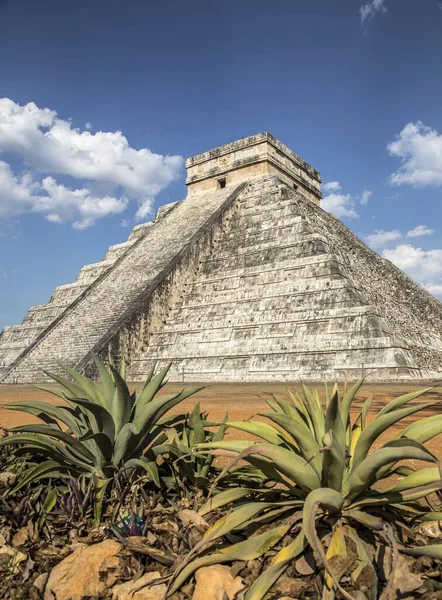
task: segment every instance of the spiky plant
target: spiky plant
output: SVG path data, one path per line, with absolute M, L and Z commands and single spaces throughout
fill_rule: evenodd
M 42 479 L 58 477 L 75 478 L 83 475 L 94 481 L 95 517 L 100 518 L 102 501 L 107 487 L 118 472 L 128 479 L 139 471 L 146 472 L 155 485 L 160 486 L 160 476 L 156 462 L 157 455 L 163 452 L 162 446 L 167 440 L 166 430 L 176 422 L 182 420 L 183 416 L 169 417 L 164 416 L 170 409 L 202 388 L 190 389 L 168 395 L 157 396 L 164 383 L 170 364 L 155 375 L 152 369 L 141 391 L 131 393 L 125 380 L 124 363 L 118 371 L 111 361 L 108 369 L 100 360 L 94 359 L 102 382 L 98 383 L 68 367 L 60 365 L 73 379 L 46 373 L 62 387 L 56 389 L 46 386 L 35 386 L 61 398 L 65 404 L 54 405 L 40 401 L 9 403 L 7 408 L 28 413 L 39 418 L 44 424 L 18 426 L 10 430 L 13 434 L 0 440 L 0 447 L 14 445 L 28 456 L 43 456 L 44 460 L 38 462 L 21 474 L 17 489 Z
M 190 414 L 185 415 L 183 422 L 170 429 L 168 433 L 168 442 L 162 445 L 162 450 L 169 453 L 170 457 L 174 459 L 172 465 L 174 472 L 174 476 L 171 480 L 171 484 L 175 483 L 187 489 L 207 489 L 219 474 L 219 470 L 214 465 L 214 456 L 210 454 L 203 455 L 194 452 L 196 445 L 211 442 L 219 442 L 223 440 L 227 427 L 224 421 L 213 433 L 208 427 L 216 425 L 208 420 L 208 413 L 202 413 L 199 402 Z
M 339 583 L 343 573 L 335 566 L 351 546 L 354 557 L 350 589 L 360 591 L 365 584 L 364 592 L 370 600 L 377 599 L 378 577 L 360 536 L 363 531 L 369 533 L 378 545 L 392 545 L 396 557 L 398 548 L 416 556 L 424 555 L 442 557 L 442 545 L 401 548 L 401 525 L 431 520 L 442 520 L 442 512 L 436 512 L 418 501 L 442 488 L 440 467 L 436 457 L 422 444 L 442 432 L 442 416 L 427 417 L 413 423 L 378 448 L 379 437 L 406 418 L 428 408 L 432 404 L 410 404 L 433 387 L 407 394 L 394 399 L 381 409 L 370 424 L 366 421 L 371 399 L 366 401 L 353 425 L 350 419 L 351 403 L 363 383 L 362 377 L 340 400 L 337 385 L 329 395 L 326 385 L 325 406 L 321 404 L 318 393 L 303 386 L 303 395 L 291 394 L 289 400 L 275 397 L 268 401 L 271 411 L 263 414 L 271 423 L 252 420 L 247 422 L 227 422 L 228 426 L 253 434 L 263 441 L 256 442 L 231 440 L 200 445 L 199 450 L 235 457 L 225 469 L 230 469 L 241 459 L 264 473 L 266 483 L 259 492 L 251 488 L 238 487 L 216 494 L 199 512 L 203 515 L 234 502 L 238 503 L 233 510 L 214 523 L 176 572 L 170 587 L 170 595 L 200 566 L 236 560 L 251 560 L 266 554 L 269 549 L 278 544 L 283 545 L 244 596 L 245 600 L 261 600 L 293 560 L 310 547 L 325 569 L 323 599 L 333 599 L 337 590 L 346 598 L 354 597 Z M 402 461 L 410 459 L 428 462 L 434 466 L 419 470 L 403 465 Z M 244 535 L 244 540 L 231 545 L 227 543 L 225 535 Z M 326 550 L 319 538 L 328 532 L 332 539 Z M 398 482 L 391 476 L 402 476 Z

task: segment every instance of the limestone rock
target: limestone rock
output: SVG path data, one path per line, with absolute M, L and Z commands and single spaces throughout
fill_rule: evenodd
M 195 573 L 196 584 L 192 600 L 214 600 L 234 600 L 236 594 L 245 587 L 240 577 L 235 578 L 231 575 L 229 567 L 222 565 L 215 565 L 201 568 Z
M 81 600 L 86 597 L 98 597 L 113 586 L 118 578 L 121 565 L 118 554 L 122 548 L 121 544 L 113 540 L 106 540 L 101 543 L 77 549 L 58 564 L 51 572 L 46 586 L 44 600 Z
M 12 547 L 5 545 L 0 547 L 0 562 L 5 561 L 8 565 L 10 569 L 17 573 L 20 571 L 20 566 L 22 562 L 26 560 L 27 556 L 23 553 Z
M 112 600 L 164 600 L 166 595 L 167 587 L 165 583 L 151 586 L 147 585 L 156 579 L 160 579 L 161 575 L 158 571 L 147 573 L 137 580 L 133 580 L 114 586 L 112 590 Z
M 7 488 L 13 486 L 17 478 L 16 474 L 11 472 L 10 472 L 5 471 L 0 473 L 0 488 Z
M 29 531 L 27 527 L 22 527 L 15 533 L 12 539 L 12 545 L 17 548 L 18 547 L 25 545 L 29 538 Z
M 206 520 L 195 511 L 187 509 L 183 509 L 177 513 L 178 518 L 180 519 L 184 526 L 191 524 L 195 525 L 195 526 L 207 528 L 208 524 Z
M 49 573 L 42 573 L 34 580 L 33 585 L 42 594 L 43 594 L 49 577 Z
M 426 522 L 420 524 L 417 528 L 417 532 L 428 537 L 435 539 L 442 539 L 442 532 L 439 521 L 430 521 Z

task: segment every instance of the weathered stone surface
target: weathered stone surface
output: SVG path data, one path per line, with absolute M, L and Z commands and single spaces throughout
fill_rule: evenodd
M 36 577 L 36 578 L 33 583 L 33 586 L 37 588 L 40 593 L 43 594 L 49 577 L 49 573 L 43 573 Z
M 7 563 L 9 569 L 17 573 L 21 570 L 21 564 L 27 559 L 26 555 L 22 552 L 16 549 L 6 545 L 0 546 L 0 563 Z
M 79 548 L 59 563 L 50 573 L 45 590 L 44 600 L 81 600 L 86 597 L 98 597 L 112 588 L 120 574 L 120 560 L 118 554 L 122 548 L 121 544 L 112 540 L 106 540 L 98 544 Z
M 149 585 L 150 583 L 162 577 L 159 572 L 148 572 L 136 581 L 133 580 L 114 586 L 112 590 L 112 600 L 164 600 L 166 595 L 167 588 L 167 584 Z
M 5 329 L 0 340 L 0 376 L 3 363 L 4 381 L 30 382 L 41 378 L 41 368 L 57 372 L 56 359 L 87 372 L 92 372 L 90 349 L 106 357 L 108 350 L 118 357 L 125 357 L 131 379 L 142 380 L 154 362 L 161 366 L 172 360 L 171 380 L 187 381 L 282 381 L 354 378 L 369 372 L 371 381 L 435 377 L 442 369 L 442 304 L 390 263 L 365 246 L 345 225 L 319 207 L 320 174 L 268 134 L 259 134 L 197 156 L 187 161 L 189 194 L 184 201 L 161 207 L 154 222 L 135 227 L 127 242 L 111 247 L 102 262 L 84 267 L 75 283 L 57 288 L 48 306 L 31 308 L 25 321 L 43 311 L 49 318 L 41 320 L 39 338 L 16 328 Z M 17 338 L 8 351 L 1 349 L 5 337 Z
M 11 472 L 10 472 L 5 471 L 0 473 L 0 488 L 7 488 L 13 486 L 17 478 L 16 474 Z
M 234 600 L 236 594 L 245 587 L 240 577 L 234 578 L 231 574 L 228 566 L 220 565 L 216 565 L 200 568 L 195 575 L 196 584 L 192 600 L 214 600 Z

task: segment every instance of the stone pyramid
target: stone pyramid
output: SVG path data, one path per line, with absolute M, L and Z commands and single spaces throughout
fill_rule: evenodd
M 153 222 L 137 226 L 125 243 L 110 247 L 102 262 L 83 267 L 75 283 L 58 287 L 46 305 L 32 306 L 21 325 L 5 328 L 0 337 L 0 380 L 4 382 L 33 382 L 45 379 L 41 369 L 58 371 L 57 360 L 90 374 L 94 372 L 91 351 L 106 358 L 109 351 L 127 362 L 130 378 L 141 381 L 154 363 L 160 366 L 172 360 L 171 380 L 183 381 L 285 381 L 353 378 L 368 373 L 371 381 L 436 377 L 442 370 L 442 304 L 387 260 L 374 253 L 340 221 L 320 208 L 320 174 L 270 134 L 263 132 L 186 160 L 188 195 L 183 201 L 161 207 Z

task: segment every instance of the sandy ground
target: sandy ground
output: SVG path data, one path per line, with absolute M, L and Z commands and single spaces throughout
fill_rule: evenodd
M 206 387 L 174 409 L 174 412 L 190 411 L 196 402 L 200 402 L 202 409 L 209 413 L 209 418 L 214 421 L 221 421 L 227 412 L 230 420 L 246 420 L 258 413 L 267 411 L 266 399 L 272 395 L 287 396 L 287 391 L 297 389 L 297 385 L 270 383 L 235 383 L 221 384 L 217 383 Z M 0 427 L 8 428 L 17 425 L 39 421 L 24 413 L 8 410 L 3 406 L 9 402 L 24 400 L 45 400 L 56 403 L 61 402 L 57 397 L 27 385 L 4 385 L 0 386 Z M 356 417 L 364 400 L 373 394 L 373 400 L 369 416 L 369 420 L 393 397 L 426 387 L 430 387 L 431 383 L 405 383 L 395 384 L 367 384 L 362 387 L 354 401 L 352 415 Z M 442 385 L 413 402 L 433 404 L 421 413 L 419 418 L 442 412 Z M 429 449 L 435 453 L 442 461 L 442 435 L 428 444 Z M 174 384 L 165 385 L 161 393 L 167 393 L 203 384 Z M 236 431 L 229 434 L 241 438 L 248 436 Z M 403 421 L 403 424 L 410 424 L 417 417 L 413 416 Z M 324 386 L 319 383 L 315 386 L 322 392 Z M 387 441 L 385 434 L 380 441 Z

